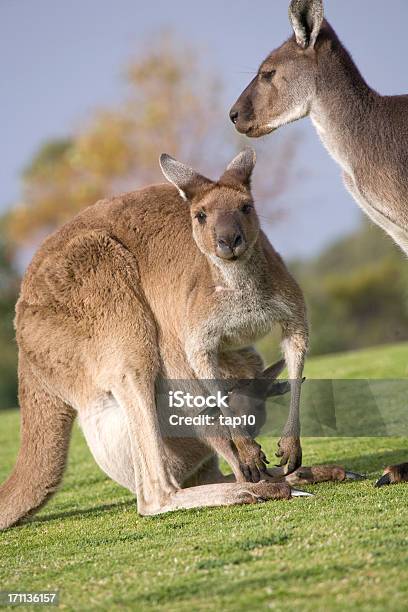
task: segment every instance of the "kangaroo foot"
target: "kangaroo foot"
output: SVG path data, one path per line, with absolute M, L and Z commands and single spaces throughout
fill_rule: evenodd
M 395 484 L 403 482 L 408 482 L 408 463 L 397 464 L 399 465 L 390 466 L 386 467 L 382 476 L 375 484 L 376 487 L 380 487 L 386 485 Z
M 334 481 L 357 480 L 363 480 L 365 477 L 359 474 L 345 470 L 343 467 L 335 465 L 321 465 L 309 467 L 303 466 L 299 468 L 294 472 L 284 477 L 284 481 L 291 485 L 306 484 L 315 484 L 323 482 Z
M 291 488 L 286 482 L 276 483 L 263 480 L 256 483 L 248 482 L 205 485 L 185 489 L 181 489 L 175 492 L 169 499 L 167 503 L 159 508 L 147 508 L 141 513 L 147 515 L 157 514 L 177 510 L 201 507 L 222 506 L 226 506 L 238 504 L 254 504 L 274 500 L 289 499 L 293 497 L 310 496 L 312 494 Z
M 266 480 L 262 480 L 257 483 L 248 483 L 244 488 L 246 497 L 246 503 L 255 503 L 264 502 L 273 499 L 290 499 L 291 497 L 306 496 L 311 496 L 312 494 L 292 488 L 286 483 L 272 483 Z

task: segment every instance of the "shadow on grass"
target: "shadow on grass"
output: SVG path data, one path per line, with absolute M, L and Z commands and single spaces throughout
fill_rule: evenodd
M 338 463 L 343 464 L 346 469 L 350 470 L 354 470 L 358 472 L 369 472 L 382 471 L 386 466 L 406 462 L 408 459 L 408 447 L 406 451 L 400 450 L 382 452 L 366 453 L 357 456 L 345 457 L 339 461 L 337 457 L 324 463 L 330 464 L 334 464 Z
M 29 523 L 40 523 L 69 518 L 79 516 L 77 517 L 91 516 L 111 510 L 116 510 L 122 508 L 129 508 L 133 507 L 136 508 L 136 504 L 134 500 L 130 500 L 125 502 L 119 502 L 110 504 L 106 504 L 84 509 L 79 509 L 63 512 L 61 512 L 39 516 L 30 517 L 20 524 L 23 525 Z

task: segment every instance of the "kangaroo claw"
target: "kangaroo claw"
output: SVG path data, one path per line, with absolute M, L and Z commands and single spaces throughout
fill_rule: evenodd
M 404 482 L 408 482 L 408 463 L 403 463 L 395 465 L 386 467 L 382 476 L 375 484 L 376 487 Z
M 366 478 L 366 476 L 350 471 L 345 471 L 345 475 L 346 479 L 355 480 L 365 480 Z
M 377 480 L 374 486 L 378 488 L 383 486 L 392 484 L 391 477 L 390 473 L 386 473 Z
M 292 487 L 291 492 L 292 497 L 302 497 L 300 496 L 309 497 L 314 497 L 314 495 L 313 494 L 302 490 L 294 489 Z

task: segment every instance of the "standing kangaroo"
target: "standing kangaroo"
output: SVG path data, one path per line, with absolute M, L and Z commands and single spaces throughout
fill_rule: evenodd
M 21 410 L 21 447 L 13 473 L 0 488 L 0 529 L 7 528 L 42 506 L 59 485 L 65 467 L 72 424 L 76 413 L 96 461 L 109 476 L 136 494 L 139 514 L 148 515 L 184 508 L 249 503 L 264 499 L 289 498 L 293 494 L 288 482 L 271 482 L 302 465 L 299 437 L 299 399 L 308 335 L 306 312 L 302 292 L 260 229 L 250 189 L 250 180 L 255 161 L 254 151 L 246 150 L 233 160 L 218 182 L 213 182 L 166 155 L 161 156 L 161 168 L 172 185 L 156 185 L 109 200 L 103 200 L 86 209 L 46 240 L 34 257 L 24 277 L 15 318 L 19 357 L 19 395 Z M 288 420 L 280 444 L 281 467 L 268 474 L 260 445 L 246 435 L 225 428 L 217 435 L 203 439 L 164 439 L 161 435 L 155 399 L 155 384 L 159 375 L 168 379 L 202 379 L 251 378 L 262 375 L 262 363 L 257 353 L 247 348 L 275 325 L 282 327 L 282 346 L 290 378 L 291 400 Z M 237 482 L 226 483 L 215 462 L 216 453 L 226 458 Z M 275 378 L 284 365 L 278 364 L 262 376 Z M 183 488 L 194 475 L 196 486 Z
M 292 0 L 288 14 L 295 34 L 264 60 L 256 76 L 244 91 L 230 111 L 230 117 L 238 131 L 252 137 L 259 137 L 268 134 L 281 126 L 309 115 L 325 147 L 342 168 L 345 186 L 366 214 L 389 234 L 404 252 L 408 255 L 408 95 L 394 96 L 381 96 L 367 85 L 353 61 L 324 17 L 322 0 Z M 394 482 L 408 481 L 408 463 L 387 468 L 378 485 Z

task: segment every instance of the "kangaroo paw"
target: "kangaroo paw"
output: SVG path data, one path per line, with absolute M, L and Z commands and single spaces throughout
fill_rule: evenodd
M 263 479 L 264 475 L 266 472 L 266 463 L 269 463 L 259 444 L 257 444 L 252 438 L 236 437 L 234 442 L 238 452 L 241 470 L 246 480 L 250 482 L 258 482 Z
M 302 450 L 300 440 L 298 437 L 292 436 L 285 436 L 280 439 L 278 443 L 278 449 L 275 455 L 281 459 L 278 467 L 286 466 L 286 473 L 292 473 L 301 466 L 302 460 Z

